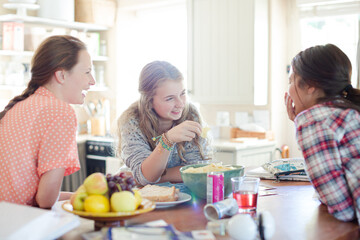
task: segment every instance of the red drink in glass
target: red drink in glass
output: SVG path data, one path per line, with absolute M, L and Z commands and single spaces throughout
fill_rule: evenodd
M 238 191 L 233 193 L 233 198 L 236 200 L 239 207 L 240 211 L 245 212 L 256 211 L 258 195 L 259 194 L 254 192 L 248 191 Z

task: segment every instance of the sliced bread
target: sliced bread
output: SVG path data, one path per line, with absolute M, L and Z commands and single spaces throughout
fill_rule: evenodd
M 178 192 L 180 191 L 173 186 L 171 187 L 166 187 L 154 185 L 146 185 L 146 186 L 139 190 L 139 193 L 140 191 L 142 197 L 155 202 L 165 202 L 176 201 L 178 198 Z

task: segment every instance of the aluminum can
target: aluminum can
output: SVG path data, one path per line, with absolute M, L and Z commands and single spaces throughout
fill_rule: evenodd
M 204 207 L 204 213 L 205 217 L 209 220 L 215 220 L 223 218 L 225 216 L 232 216 L 238 213 L 239 209 L 238 205 L 235 199 L 231 198 L 230 198 L 211 204 L 206 204 Z
M 220 172 L 210 172 L 208 173 L 207 174 L 207 203 L 213 203 L 224 200 L 224 173 Z

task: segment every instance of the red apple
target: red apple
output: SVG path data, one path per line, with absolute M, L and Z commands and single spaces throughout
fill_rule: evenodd
M 97 172 L 88 176 L 84 181 L 83 185 L 85 186 L 87 194 L 91 195 L 93 194 L 97 194 L 101 195 L 106 194 L 108 190 L 108 186 L 105 175 L 103 173 Z

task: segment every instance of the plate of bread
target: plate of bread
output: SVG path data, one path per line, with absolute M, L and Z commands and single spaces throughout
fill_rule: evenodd
M 174 206 L 191 200 L 192 197 L 188 194 L 180 192 L 178 188 L 177 190 L 174 186 L 170 187 L 151 185 L 149 184 L 138 191 L 141 193 L 142 198 L 155 202 L 156 206 L 156 208 L 163 208 L 172 207 Z

